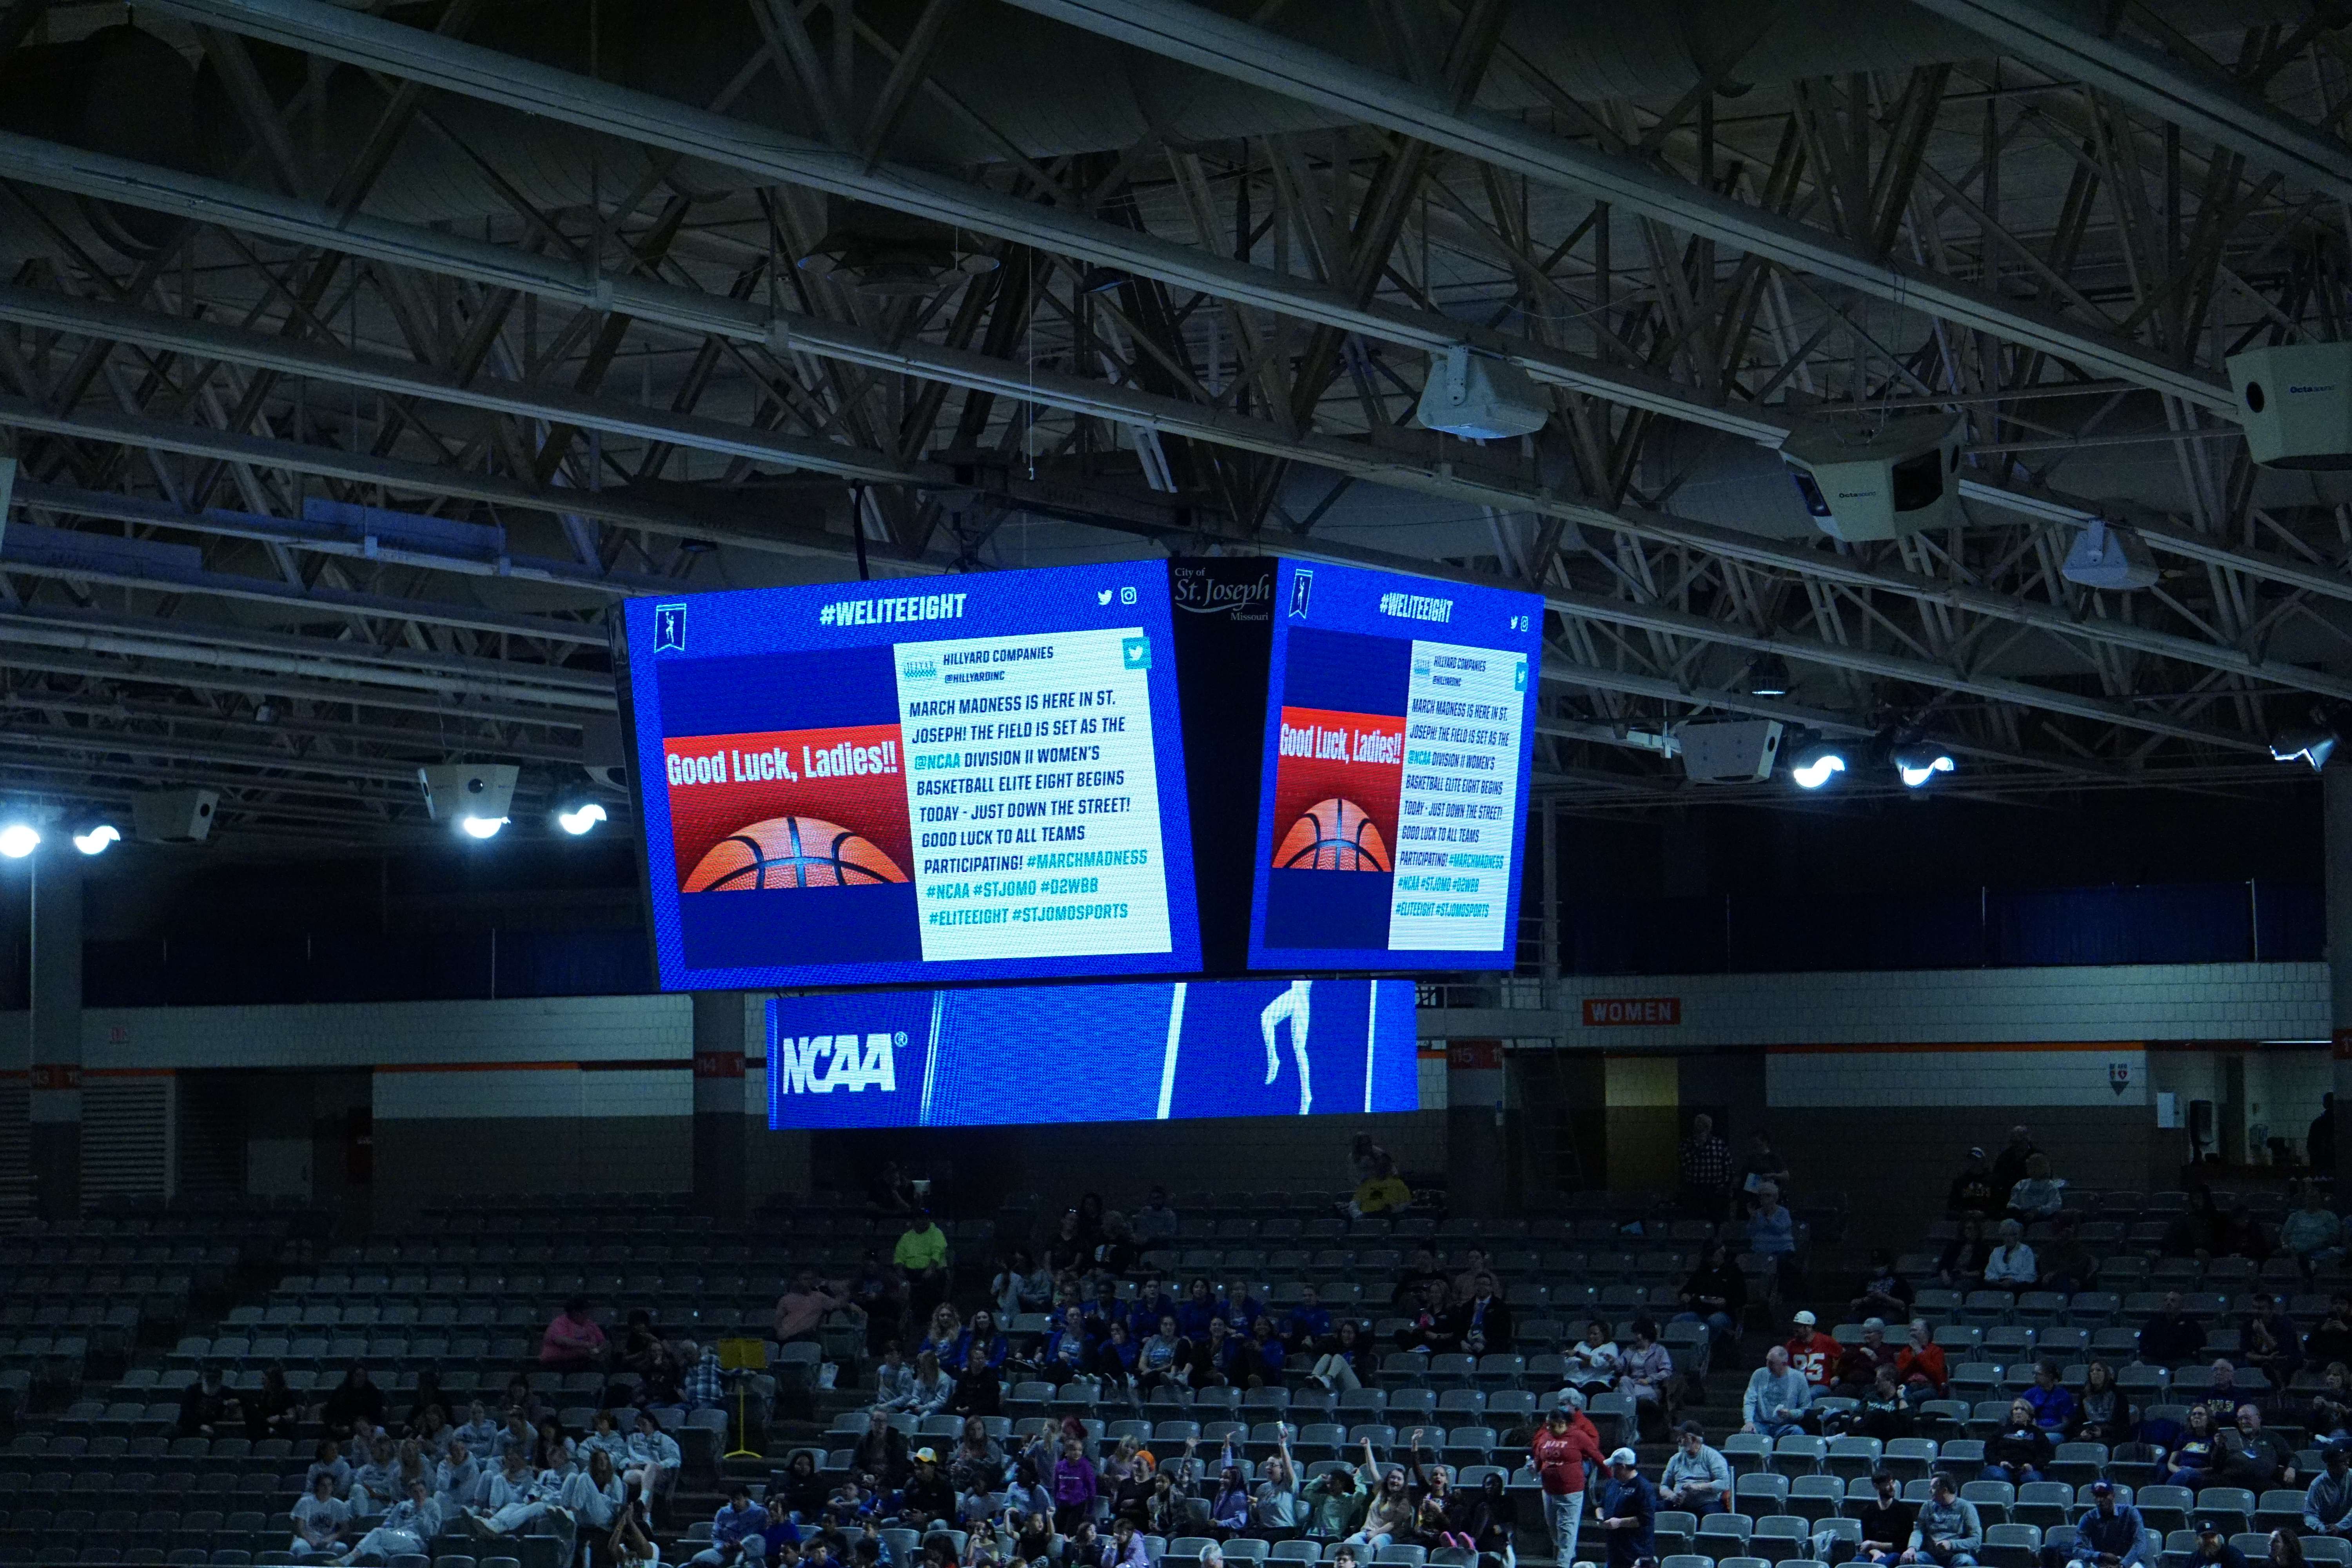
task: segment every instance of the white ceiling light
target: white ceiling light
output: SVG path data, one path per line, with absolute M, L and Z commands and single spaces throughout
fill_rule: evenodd
M 1957 764 L 1948 751 L 1933 743 L 1918 743 L 1895 749 L 1893 759 L 1904 785 L 1915 789 L 1924 787 L 1936 774 L 1954 772 Z
M 487 840 L 495 837 L 509 820 L 504 816 L 492 817 L 469 815 L 461 818 L 458 825 L 462 832 L 478 840 Z
M 41 834 L 28 823 L 15 822 L 0 827 L 0 856 L 21 859 L 30 855 L 41 843 Z
M 83 855 L 94 857 L 104 852 L 110 845 L 121 840 L 121 833 L 111 824 L 100 820 L 70 836 L 74 847 Z
M 1846 771 L 1847 763 L 1842 753 L 1832 746 L 1818 744 L 1800 750 L 1790 765 L 1790 777 L 1799 787 L 1809 790 L 1818 789 L 1828 784 L 1833 775 Z
M 572 808 L 560 813 L 557 817 L 558 824 L 565 833 L 575 837 L 586 835 L 597 825 L 608 821 L 608 815 L 602 805 L 593 801 L 581 803 Z

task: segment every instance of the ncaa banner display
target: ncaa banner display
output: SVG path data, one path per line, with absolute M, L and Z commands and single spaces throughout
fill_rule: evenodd
M 766 1007 L 770 1127 L 780 1130 L 1029 1124 L 1412 1110 L 1419 1109 L 1414 984 L 1403 980 L 1294 979 L 944 990 L 772 998 Z

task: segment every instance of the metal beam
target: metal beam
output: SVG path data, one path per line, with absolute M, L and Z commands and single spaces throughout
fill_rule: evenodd
M 2118 334 L 2032 307 L 1916 265 L 1875 256 L 1862 247 L 1689 182 L 1650 163 L 1539 132 L 1501 114 L 1453 107 L 1441 93 L 1370 69 L 1182 0 L 1006 0 L 1014 5 L 1147 51 L 1439 145 L 1543 184 L 1578 191 L 1656 217 L 1686 233 L 1712 239 L 1881 299 L 2066 359 L 2235 417 L 2236 400 L 2226 382 L 2176 363 Z M 230 17 L 260 10 L 274 16 L 292 8 L 326 9 L 301 0 L 163 0 L 164 8 L 239 27 Z
M 2081 622 L 2063 610 L 1965 585 L 1871 566 L 1826 550 L 1802 548 L 1658 512 L 1625 512 L 1571 501 L 1462 470 L 1433 471 L 1368 445 L 1323 435 L 1287 436 L 1263 421 L 1098 382 L 915 342 L 891 345 L 856 329 L 803 316 L 772 315 L 761 305 L 628 279 L 605 279 L 596 289 L 607 306 L 654 320 L 693 317 L 699 330 L 772 342 L 915 376 L 933 377 L 1211 442 L 1309 462 L 1360 479 L 1454 500 L 1521 510 L 1710 552 L 1769 568 L 1885 591 L 2017 622 L 2056 635 L 2118 642 L 2139 650 L 2326 695 L 2352 696 L 2352 680 L 2252 658 L 2233 647 L 2111 622 Z M 1962 677 L 1944 668 L 1801 638 L 1768 638 L 1698 616 L 1599 595 L 1581 595 L 1576 614 L 1933 686 L 1956 686 L 1977 694 L 2189 739 L 2254 748 L 2252 739 L 2017 681 Z M 52 416 L 15 400 L 0 399 L 0 421 L 349 478 L 359 462 L 364 482 L 467 496 L 488 485 L 504 500 L 520 487 L 443 469 L 116 415 Z M 439 241 L 452 263 L 527 278 L 551 290 L 581 291 L 586 281 L 568 268 L 453 237 L 377 234 L 413 259 L 429 262 L 420 247 Z M 92 330 L 148 330 L 130 312 L 68 302 L 63 310 Z M 243 334 L 217 327 L 205 331 L 205 352 L 236 357 Z M 610 502 L 612 492 L 551 492 L 580 511 Z M 1427 570 L 1425 563 L 1387 555 L 1382 563 L 1406 571 Z M 37 295 L 15 308 L 58 312 Z M 847 542 L 827 539 L 822 552 L 840 557 Z M 173 319 L 154 331 L 177 335 L 184 330 Z
M 610 711 L 618 708 L 611 674 L 401 649 L 396 650 L 259 631 L 220 623 L 195 623 L 105 613 L 0 606 L 0 643 L 168 660 L 184 664 L 541 703 L 576 710 Z M 123 679 L 138 679 L 138 671 L 124 670 Z
M 1976 32 L 2014 58 L 2028 61 L 2061 79 L 2080 81 L 2244 156 L 2252 163 L 2344 200 L 2352 200 L 2352 145 L 2283 112 L 2260 97 L 2130 39 L 2098 30 L 2084 9 L 2054 6 L 2041 0 L 1912 0 L 1922 8 Z

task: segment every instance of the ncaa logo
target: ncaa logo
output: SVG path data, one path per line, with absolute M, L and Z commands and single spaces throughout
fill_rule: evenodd
M 828 1094 L 838 1090 L 854 1093 L 871 1088 L 887 1094 L 897 1092 L 895 1053 L 908 1042 L 906 1033 L 877 1033 L 777 1037 L 772 1047 L 770 1071 L 777 1075 L 779 1094 Z
M 685 643 L 687 605 L 681 602 L 655 605 L 655 651 L 684 651 Z

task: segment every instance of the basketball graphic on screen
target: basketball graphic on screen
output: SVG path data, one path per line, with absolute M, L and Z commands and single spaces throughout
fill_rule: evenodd
M 1346 799 L 1328 798 L 1310 806 L 1297 818 L 1280 842 L 1274 858 L 1275 868 L 1286 869 L 1387 872 L 1392 869 L 1389 851 L 1376 825 L 1358 805 Z
M 830 822 L 809 816 L 792 816 L 766 819 L 741 826 L 712 847 L 681 882 L 681 892 L 825 888 L 906 882 L 908 877 L 884 852 L 861 835 Z

